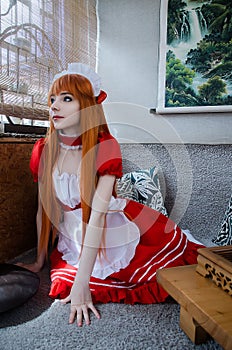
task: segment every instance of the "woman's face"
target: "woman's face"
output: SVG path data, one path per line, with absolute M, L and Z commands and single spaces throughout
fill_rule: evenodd
M 63 133 L 68 135 L 78 135 L 80 132 L 80 105 L 78 99 L 73 96 L 72 94 L 67 91 L 63 91 L 56 95 L 51 95 L 50 102 L 51 102 L 50 111 L 50 115 L 53 123 L 56 130 L 62 130 Z

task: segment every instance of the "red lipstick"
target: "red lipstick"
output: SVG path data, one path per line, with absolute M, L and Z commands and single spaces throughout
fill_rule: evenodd
M 61 119 L 64 118 L 64 117 L 56 115 L 54 115 L 53 118 L 53 120 Z

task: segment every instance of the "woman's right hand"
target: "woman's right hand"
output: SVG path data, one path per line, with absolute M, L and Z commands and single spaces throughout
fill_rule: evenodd
M 42 269 L 43 265 L 43 263 L 41 266 L 41 262 L 40 264 L 37 260 L 36 262 L 28 264 L 23 263 L 19 262 L 14 265 L 16 265 L 22 267 L 31 271 L 32 272 L 37 273 Z

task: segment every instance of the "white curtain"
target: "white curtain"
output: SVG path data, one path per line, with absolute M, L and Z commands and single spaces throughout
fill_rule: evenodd
M 97 29 L 96 0 L 5 0 L 0 2 L 0 74 L 0 114 L 22 118 L 35 119 L 47 119 L 47 92 L 53 77 L 59 71 L 66 68 L 68 63 L 78 61 L 89 64 L 95 69 L 96 61 Z

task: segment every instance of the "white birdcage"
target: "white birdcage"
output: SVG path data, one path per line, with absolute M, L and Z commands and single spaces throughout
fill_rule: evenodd
M 96 6 L 96 0 L 59 0 L 55 1 L 33 0 L 8 0 L 0 3 L 0 60 L 1 64 L 0 73 L 0 114 L 9 118 L 16 117 L 18 122 L 31 124 L 34 119 L 40 122 L 48 120 L 47 93 L 54 75 L 65 68 L 69 62 L 80 61 L 88 64 L 95 68 L 96 58 L 97 29 Z

